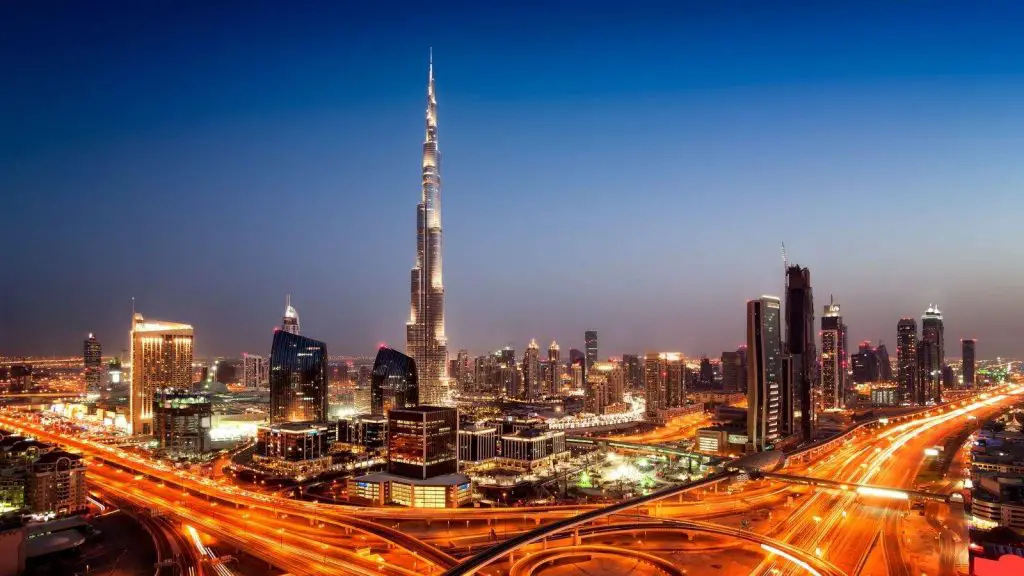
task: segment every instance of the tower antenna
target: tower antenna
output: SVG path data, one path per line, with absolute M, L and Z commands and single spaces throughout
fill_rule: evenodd
M 781 247 L 781 255 L 784 266 L 784 269 L 788 270 L 788 260 L 786 252 L 786 250 L 784 242 L 782 242 Z

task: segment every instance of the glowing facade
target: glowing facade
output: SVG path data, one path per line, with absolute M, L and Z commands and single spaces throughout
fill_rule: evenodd
M 282 319 L 282 331 L 296 335 L 300 334 L 300 322 L 298 314 L 295 308 L 291 305 L 290 294 L 286 296 L 286 307 L 284 315 Z
M 191 325 L 155 320 L 146 321 L 141 314 L 136 313 L 133 318 L 131 337 L 131 385 L 129 422 L 132 434 L 153 435 L 153 408 L 159 390 L 171 388 L 180 389 L 192 389 L 193 329 Z
M 437 136 L 437 106 L 431 58 L 429 69 L 426 114 L 426 134 L 423 146 L 422 169 L 422 191 L 421 200 L 417 207 L 417 247 L 416 262 L 411 271 L 411 312 L 407 328 L 407 354 L 415 360 L 420 376 L 420 404 L 448 404 L 451 400 L 447 370 L 447 342 L 445 333 L 444 290 L 442 271 L 442 243 L 440 161 Z
M 825 410 L 842 408 L 844 403 L 846 368 L 846 352 L 843 346 L 845 338 L 840 306 L 832 301 L 824 307 L 824 312 L 821 321 L 821 331 L 820 384 L 822 392 L 822 406 Z
M 322 422 L 327 420 L 328 411 L 327 396 L 327 352 L 325 343 L 288 332 L 282 329 L 275 332 L 270 357 L 270 424 L 290 422 Z
M 781 437 L 780 423 L 782 407 L 781 387 L 782 373 L 782 359 L 780 331 L 780 300 L 774 297 L 764 296 L 747 303 L 748 405 L 748 442 L 752 448 L 759 451 L 772 449 Z

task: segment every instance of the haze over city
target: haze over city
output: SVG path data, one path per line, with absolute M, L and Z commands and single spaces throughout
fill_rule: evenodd
M 584 329 L 600 329 L 602 355 L 665 349 L 715 356 L 744 342 L 746 299 L 783 292 L 782 241 L 791 261 L 810 268 L 819 307 L 833 293 L 849 325 L 850 342 L 881 339 L 893 349 L 899 316 L 919 317 L 931 302 L 942 308 L 949 341 L 976 336 L 981 358 L 1020 355 L 1016 338 L 1024 313 L 1014 300 L 1024 285 L 1016 252 L 1023 239 L 1017 216 L 1024 212 L 1020 158 L 1024 61 L 1019 4 L 859 3 L 844 7 L 742 3 L 724 8 L 697 2 L 643 7 L 629 14 L 559 2 L 540 17 L 530 7 L 412 4 L 397 10 L 346 4 L 279 8 L 244 3 L 0 7 L 0 74 L 9 88 L 0 93 L 0 188 L 6 201 L 1 350 L 5 355 L 76 353 L 86 332 L 96 332 L 112 352 L 127 345 L 132 296 L 147 314 L 194 324 L 197 356 L 265 353 L 289 292 L 308 332 L 325 341 L 332 353 L 370 354 L 381 341 L 401 347 L 408 313 L 408 269 L 412 265 L 427 56 L 433 47 L 441 129 L 448 348 L 482 352 L 508 343 L 522 350 L 531 337 L 581 348 Z

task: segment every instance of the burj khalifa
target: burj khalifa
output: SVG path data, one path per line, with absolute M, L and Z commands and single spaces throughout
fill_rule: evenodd
M 417 207 L 417 245 L 416 262 L 411 271 L 411 311 L 407 329 L 407 353 L 416 361 L 419 383 L 419 404 L 444 405 L 451 402 L 447 372 L 447 342 L 445 333 L 444 290 L 442 271 L 442 244 L 440 160 L 437 137 L 437 105 L 431 55 L 428 76 L 425 140 L 423 144 L 422 169 L 422 191 L 421 200 Z

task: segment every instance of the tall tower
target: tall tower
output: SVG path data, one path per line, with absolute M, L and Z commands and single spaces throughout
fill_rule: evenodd
M 535 339 L 531 339 L 523 358 L 522 367 L 525 395 L 527 400 L 535 400 L 540 398 L 543 394 L 542 385 L 540 375 L 540 354 L 539 347 Z
M 83 351 L 83 359 L 86 390 L 91 392 L 98 391 L 101 386 L 103 373 L 102 354 L 101 344 L 91 332 L 84 342 Z
M 976 339 L 961 339 L 962 353 L 962 376 L 963 380 L 962 387 L 970 389 L 975 387 L 976 351 Z
M 163 391 L 169 389 L 192 389 L 193 329 L 190 325 L 158 320 L 145 320 L 142 314 L 134 313 L 131 334 L 131 381 L 129 425 L 132 434 L 153 435 L 153 405 Z
M 300 330 L 300 324 L 299 317 L 295 308 L 291 305 L 290 294 L 286 295 L 286 306 L 284 315 L 282 319 L 282 331 L 299 336 Z
M 548 349 L 548 353 L 547 362 L 549 366 L 547 374 L 549 379 L 546 385 L 548 394 L 554 395 L 559 393 L 561 388 L 560 348 L 556 341 L 552 341 Z
M 416 262 L 411 271 L 411 310 L 407 328 L 407 353 L 415 360 L 419 373 L 419 403 L 429 405 L 447 404 L 451 402 L 447 372 L 447 342 L 445 333 L 444 290 L 442 271 L 442 247 L 440 155 L 437 134 L 437 106 L 431 55 L 428 71 L 426 114 L 426 133 L 423 145 L 421 202 L 417 205 L 417 243 Z
M 917 324 L 915 318 L 902 318 L 897 324 L 897 394 L 900 402 L 914 404 L 918 402 L 917 387 L 918 380 L 917 365 Z
M 813 432 L 815 403 L 815 381 L 814 374 L 817 358 L 815 352 L 813 299 L 809 270 L 794 264 L 787 269 L 786 308 L 786 330 L 785 341 L 788 353 L 792 357 L 791 394 L 784 394 L 782 406 L 786 412 L 783 416 L 783 421 L 794 421 L 793 413 L 796 409 L 800 410 L 800 433 L 803 440 L 810 440 Z M 782 429 L 783 433 L 795 433 L 798 431 Z
M 585 370 L 588 374 L 594 363 L 598 361 L 598 332 L 594 330 L 585 331 Z
M 835 303 L 830 297 L 830 304 L 825 306 L 823 316 L 821 320 L 821 362 L 820 385 L 822 393 L 822 408 L 827 409 L 843 408 L 846 383 L 846 351 L 843 347 L 845 343 L 845 326 L 842 320 L 840 305 Z
M 942 312 L 935 306 L 931 304 L 922 317 L 922 335 L 918 353 L 921 360 L 920 369 L 921 384 L 919 394 L 921 403 L 933 400 L 936 404 L 941 402 L 941 379 L 944 366 L 944 330 Z
M 760 299 L 748 301 L 747 305 L 748 427 L 748 441 L 753 449 L 760 451 L 773 448 L 780 438 L 782 361 L 780 330 L 780 299 L 763 295 Z

